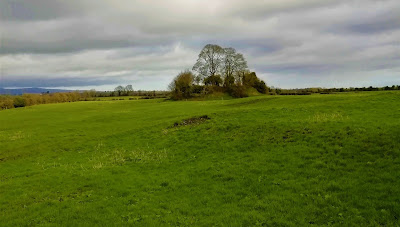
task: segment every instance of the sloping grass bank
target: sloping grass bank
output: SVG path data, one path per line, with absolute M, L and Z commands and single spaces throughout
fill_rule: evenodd
M 400 92 L 386 92 L 352 93 L 329 95 L 291 96 L 265 96 L 227 100 L 177 102 L 157 100 L 82 102 L 43 105 L 0 111 L 0 225 L 10 226 L 25 225 L 115 225 L 158 226 L 163 225 L 186 226 L 190 225 L 211 226 L 293 226 L 314 224 L 318 225 L 399 226 L 400 210 Z M 205 115 L 207 119 L 191 124 L 173 124 Z

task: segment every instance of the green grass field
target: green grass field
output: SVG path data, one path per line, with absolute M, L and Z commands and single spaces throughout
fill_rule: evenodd
M 301 96 L 264 96 L 226 100 L 173 102 L 162 100 L 104 101 L 52 104 L 0 111 L 0 226 L 48 225 L 78 226 L 120 226 L 124 225 L 147 226 L 287 226 L 311 225 L 358 226 L 400 226 L 400 91 Z M 202 115 L 212 118 L 194 124 L 173 126 L 175 122 Z

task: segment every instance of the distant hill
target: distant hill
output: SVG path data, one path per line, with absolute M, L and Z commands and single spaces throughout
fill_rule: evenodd
M 72 90 L 51 89 L 37 88 L 26 88 L 10 89 L 0 88 L 0 94 L 16 95 L 20 95 L 28 93 L 31 94 L 49 93 L 64 92 L 71 92 Z

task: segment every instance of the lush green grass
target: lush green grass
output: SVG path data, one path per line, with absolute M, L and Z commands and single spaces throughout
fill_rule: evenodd
M 142 98 L 139 96 L 121 96 L 117 97 L 97 97 L 94 99 L 102 101 L 108 101 L 123 100 L 130 100 L 128 99 L 136 100 Z
M 111 97 L 90 97 L 85 101 L 122 101 L 126 100 L 133 101 L 131 100 L 149 99 L 159 99 L 163 97 L 158 96 L 154 97 L 150 96 L 113 96 Z M 84 101 L 84 99 L 81 100 Z
M 91 97 L 87 98 L 87 101 L 114 101 L 131 100 L 137 100 L 143 97 L 144 96 L 113 96 L 111 97 Z M 82 100 L 83 102 L 83 99 Z
M 184 226 L 188 225 L 249 226 L 263 225 L 274 226 L 323 225 L 400 226 L 400 92 L 388 92 L 371 92 L 329 95 L 293 96 L 264 96 L 233 100 L 191 101 L 177 102 L 158 100 L 83 102 L 44 105 L 0 111 L 0 225 L 16 226 L 21 225 L 123 225 L 154 226 L 165 225 Z M 202 123 L 187 126 L 171 127 L 175 122 L 205 114 L 212 118 Z

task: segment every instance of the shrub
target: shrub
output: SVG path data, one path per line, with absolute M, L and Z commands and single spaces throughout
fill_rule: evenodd
M 11 97 L 7 96 L 0 96 L 0 110 L 3 109 L 10 109 L 14 108 L 14 101 Z
M 220 86 L 222 83 L 223 82 L 221 76 L 219 75 L 211 75 L 213 76 L 209 76 L 204 79 L 204 83 L 205 85 Z
M 265 83 L 264 81 L 257 80 L 254 85 L 254 89 L 255 87 L 259 93 L 266 94 L 268 92 L 268 88 Z
M 251 87 L 255 87 L 256 83 L 259 81 L 258 77 L 257 77 L 255 72 L 250 72 L 252 73 L 245 73 L 247 74 L 243 75 L 242 81 L 243 79 L 243 85 Z
M 25 99 L 21 98 L 23 97 L 18 96 L 14 98 L 14 107 L 16 108 L 20 107 L 24 107 L 26 106 L 26 102 Z
M 205 86 L 204 90 L 206 94 L 209 94 L 221 92 L 225 92 L 226 90 L 222 87 L 214 85 L 212 86 Z
M 235 84 L 235 78 L 232 76 L 226 76 L 224 82 L 224 87 L 229 89 L 230 88 Z
M 204 90 L 204 86 L 198 85 L 193 85 L 192 88 L 192 93 L 197 94 L 201 94 Z
M 231 96 L 235 98 L 239 98 L 248 97 L 247 90 L 246 92 L 246 87 L 241 85 L 233 85 L 228 91 L 228 92 Z
M 182 72 L 173 80 L 169 86 L 169 88 L 171 91 L 171 98 L 177 100 L 178 100 L 191 97 L 192 88 L 194 80 L 194 76 L 192 72 L 188 71 L 183 71 L 185 72 Z

